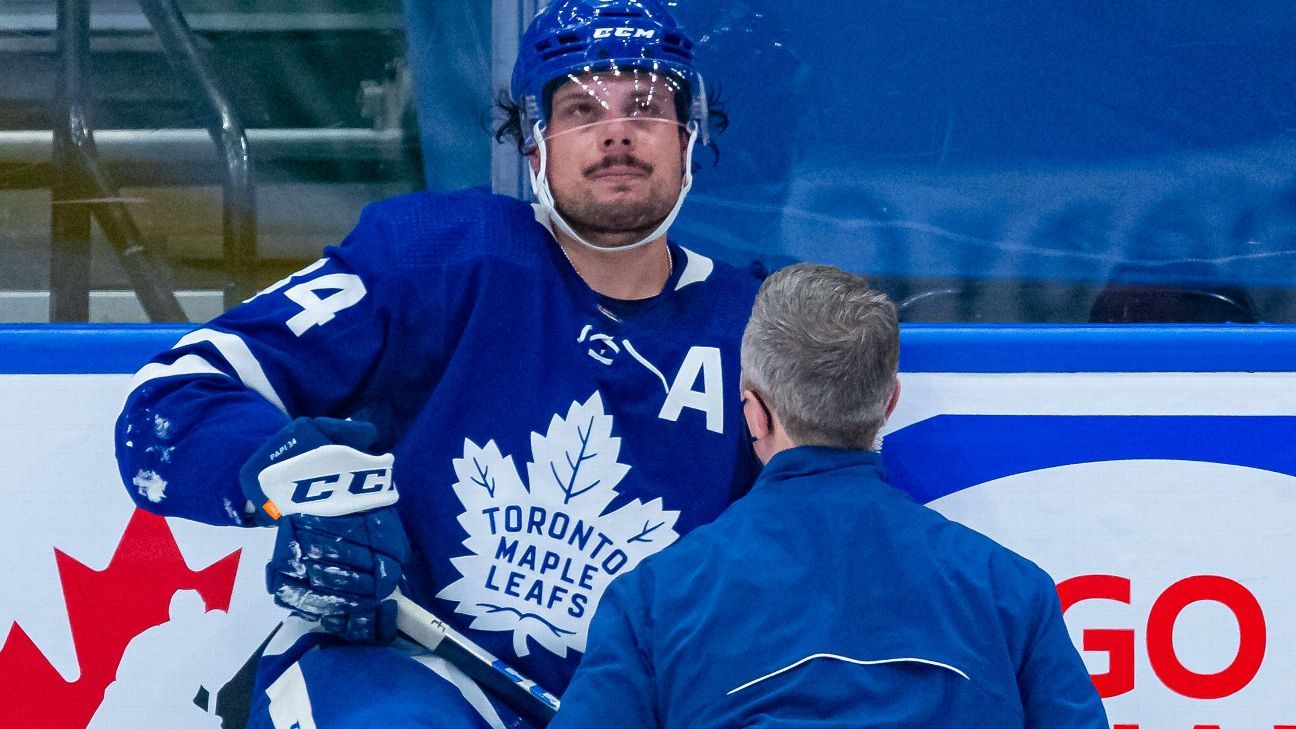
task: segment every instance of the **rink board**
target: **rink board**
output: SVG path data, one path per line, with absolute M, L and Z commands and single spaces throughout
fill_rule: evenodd
M 884 453 L 895 483 L 948 516 L 980 530 L 1039 563 L 1060 584 L 1070 632 L 1104 696 L 1113 725 L 1263 727 L 1296 725 L 1296 706 L 1287 689 L 1296 673 L 1296 571 L 1290 558 L 1296 544 L 1296 328 L 911 326 L 903 331 L 901 402 L 884 436 Z M 220 727 L 216 695 L 279 619 L 260 582 L 271 534 L 154 518 L 135 511 L 119 482 L 113 457 L 112 426 L 135 369 L 184 333 L 179 327 L 13 327 L 0 329 L 0 442 L 6 476 L 0 487 L 0 536 L 6 561 L 0 576 L 0 725 Z

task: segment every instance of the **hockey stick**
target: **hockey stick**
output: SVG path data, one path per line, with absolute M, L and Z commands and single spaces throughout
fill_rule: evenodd
M 493 694 L 510 708 L 529 721 L 539 726 L 546 726 L 559 708 L 559 699 L 533 681 L 522 676 L 502 661 L 455 630 L 424 608 L 398 592 L 393 595 L 397 605 L 397 628 L 404 635 L 450 663 Z

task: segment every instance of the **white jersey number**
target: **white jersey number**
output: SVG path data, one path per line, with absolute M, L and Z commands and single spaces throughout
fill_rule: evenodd
M 302 307 L 303 311 L 293 316 L 285 323 L 298 338 L 312 327 L 326 323 L 334 318 L 337 313 L 359 302 L 367 292 L 362 280 L 354 274 L 337 273 L 326 275 L 291 287 L 283 293 L 287 298 Z M 308 266 L 280 280 L 243 302 L 246 303 L 284 288 L 294 279 L 314 272 L 324 266 L 328 259 L 321 258 Z M 322 290 L 332 292 L 325 296 L 318 295 Z
M 356 274 L 342 273 L 324 275 L 292 287 L 283 292 L 286 297 L 301 306 L 303 310 L 288 320 L 287 325 L 295 335 L 300 336 L 312 327 L 324 324 L 332 320 L 337 313 L 359 302 L 366 294 L 366 289 L 361 279 Z M 321 297 L 318 292 L 327 291 L 328 295 Z

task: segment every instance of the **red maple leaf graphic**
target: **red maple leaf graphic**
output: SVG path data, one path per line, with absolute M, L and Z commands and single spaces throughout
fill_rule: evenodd
M 84 729 L 103 700 L 106 688 L 113 682 L 128 643 L 142 632 L 168 621 L 170 600 L 178 590 L 197 590 L 208 610 L 228 610 L 241 550 L 234 552 L 198 572 L 189 570 L 165 519 L 139 510 L 135 511 L 107 568 L 96 572 L 56 548 L 55 555 L 66 602 L 80 675 L 76 681 L 66 682 L 17 623 L 0 649 L 0 727 L 35 729 Z

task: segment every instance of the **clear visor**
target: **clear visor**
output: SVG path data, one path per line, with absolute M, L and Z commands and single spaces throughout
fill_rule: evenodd
M 557 87 L 548 102 L 547 122 L 544 126 L 545 139 L 577 135 L 594 135 L 607 132 L 609 125 L 620 125 L 629 133 L 660 134 L 669 129 L 686 129 L 687 125 L 680 121 L 680 108 L 686 108 L 688 91 L 680 79 L 671 73 L 644 69 L 612 69 L 568 75 L 567 79 Z

